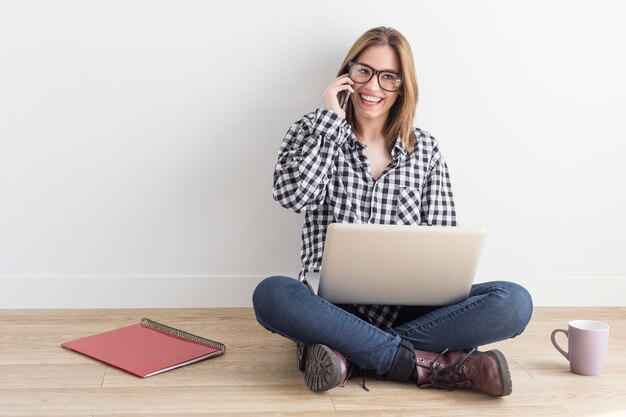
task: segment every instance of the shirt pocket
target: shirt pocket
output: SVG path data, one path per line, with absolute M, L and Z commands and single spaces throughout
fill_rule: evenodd
M 421 200 L 421 196 L 420 189 L 415 187 L 408 187 L 401 190 L 397 198 L 396 215 L 395 223 L 401 225 L 419 225 L 421 220 L 420 210 Z

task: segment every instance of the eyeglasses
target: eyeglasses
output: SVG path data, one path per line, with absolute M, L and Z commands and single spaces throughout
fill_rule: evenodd
M 386 91 L 393 92 L 398 91 L 403 81 L 400 75 L 393 72 L 376 70 L 366 64 L 350 61 L 348 65 L 349 67 L 349 76 L 355 83 L 364 84 L 369 82 L 375 74 L 378 76 L 378 82 L 381 88 Z

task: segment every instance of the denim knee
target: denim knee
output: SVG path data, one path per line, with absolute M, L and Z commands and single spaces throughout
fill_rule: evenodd
M 497 281 L 491 283 L 494 287 L 495 292 L 500 296 L 501 302 L 501 309 L 502 319 L 509 323 L 512 332 L 514 337 L 522 333 L 527 326 L 531 319 L 533 310 L 533 302 L 530 293 L 523 287 L 517 283 L 505 281 Z
M 277 310 L 290 300 L 290 290 L 301 284 L 294 278 L 283 276 L 270 276 L 259 283 L 256 288 L 253 294 L 252 299 L 254 311 L 258 321 L 263 325 L 268 324 L 272 325 L 273 317 L 279 317 L 283 314 Z

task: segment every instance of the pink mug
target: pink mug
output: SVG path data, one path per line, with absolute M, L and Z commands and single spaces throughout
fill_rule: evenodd
M 563 329 L 554 329 L 550 337 L 555 348 L 570 362 L 570 370 L 578 374 L 585 375 L 596 375 L 601 372 L 608 347 L 609 326 L 602 322 L 586 320 L 574 320 L 569 322 L 567 330 Z M 563 333 L 568 337 L 568 351 L 563 350 L 556 341 L 556 335 L 559 331 Z

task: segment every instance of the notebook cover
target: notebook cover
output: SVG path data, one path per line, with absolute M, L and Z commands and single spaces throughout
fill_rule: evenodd
M 139 376 L 145 377 L 201 360 L 222 354 L 224 350 L 217 347 L 206 346 L 195 342 L 182 339 L 139 324 L 129 326 L 63 343 L 62 347 L 76 351 Z

